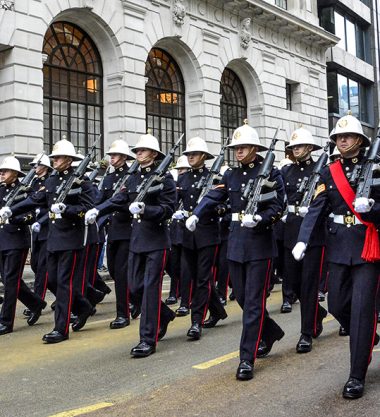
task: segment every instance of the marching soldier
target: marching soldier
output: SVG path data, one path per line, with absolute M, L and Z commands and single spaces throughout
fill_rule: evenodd
M 128 261 L 128 281 L 129 289 L 134 301 L 141 307 L 140 330 L 140 342 L 131 351 L 131 355 L 135 357 L 145 357 L 155 353 L 157 342 L 165 336 L 169 322 L 175 318 L 175 314 L 161 300 L 162 280 L 168 253 L 170 246 L 169 229 L 167 223 L 174 211 L 176 196 L 176 192 L 174 180 L 170 174 L 165 175 L 162 189 L 153 193 L 148 193 L 145 202 L 133 202 L 138 194 L 137 190 L 140 184 L 154 174 L 157 161 L 165 156 L 159 149 L 158 140 L 150 134 L 141 136 L 135 147 L 130 150 L 136 154 L 136 158 L 139 164 L 139 169 L 131 175 L 127 181 L 125 190 L 119 193 L 95 209 L 88 212 L 85 217 L 89 223 L 94 222 L 97 216 L 114 211 L 127 210 L 132 214 L 133 219 Z
M 312 174 L 315 163 L 311 157 L 311 152 L 322 148 L 316 144 L 312 135 L 307 129 L 301 127 L 293 132 L 287 149 L 291 149 L 296 162 L 282 168 L 281 172 L 284 182 L 288 205 L 288 213 L 286 218 L 284 234 L 284 244 L 285 248 L 284 257 L 284 271 L 285 277 L 291 289 L 300 301 L 301 319 L 301 335 L 296 347 L 297 353 L 306 353 L 312 350 L 312 337 L 318 337 L 323 330 L 322 321 L 328 313 L 318 302 L 318 293 L 323 261 L 326 228 L 325 223 L 312 234 L 305 258 L 302 262 L 296 262 L 292 256 L 291 251 L 296 243 L 300 227 L 303 219 L 299 212 L 303 194 L 298 191 L 301 183 Z
M 351 367 L 349 378 L 343 389 L 343 397 L 351 400 L 363 396 L 366 373 L 371 359 L 373 345 L 378 343 L 379 337 L 376 333 L 376 301 L 380 272 L 380 262 L 379 235 L 376 229 L 379 225 L 380 213 L 380 194 L 378 189 L 372 188 L 370 198 L 355 198 L 357 184 L 349 182 L 355 167 L 364 163 L 363 148 L 370 145 L 368 137 L 364 134 L 360 122 L 350 114 L 339 119 L 330 138 L 335 142 L 342 157 L 322 171 L 320 184 L 317 189 L 315 198 L 303 221 L 293 253 L 295 260 L 301 260 L 304 256 L 314 230 L 330 210 L 333 216 L 329 229 L 327 244 L 327 255 L 329 263 L 328 298 L 328 306 L 331 313 L 350 336 Z
M 266 308 L 266 296 L 270 278 L 271 266 L 271 260 L 275 254 L 275 247 L 272 232 L 272 225 L 281 215 L 283 207 L 284 193 L 282 179 L 277 169 L 272 169 L 270 180 L 276 183 L 277 197 L 261 206 L 257 215 L 244 214 L 245 204 L 242 198 L 242 190 L 250 179 L 255 179 L 260 167 L 256 152 L 267 148 L 260 143 L 257 131 L 246 124 L 235 130 L 229 147 L 234 149 L 236 158 L 240 166 L 226 171 L 220 184 L 205 196 L 186 223 L 186 227 L 190 230 L 194 230 L 204 217 L 211 216 L 217 206 L 229 198 L 231 206 L 232 216 L 231 229 L 227 255 L 231 280 L 236 298 L 243 311 L 243 328 L 240 346 L 240 363 L 235 377 L 239 380 L 248 380 L 253 378 L 253 368 L 261 338 L 263 340 L 262 355 L 268 354 L 276 340 L 280 340 L 284 334 L 281 328 L 270 318 Z
M 202 218 L 197 228 L 193 233 L 185 229 L 183 235 L 182 262 L 181 269 L 182 273 L 181 300 L 181 307 L 189 308 L 191 287 L 194 293 L 191 302 L 191 326 L 187 333 L 188 337 L 196 340 L 200 339 L 202 332 L 202 326 L 208 328 L 214 327 L 219 320 L 224 320 L 227 316 L 215 287 L 214 269 L 216 265 L 218 246 L 221 242 L 218 216 L 216 211 L 211 214 Z M 206 142 L 200 136 L 190 139 L 184 152 L 192 169 L 180 177 L 178 181 L 178 198 L 183 204 L 183 210 L 179 210 L 175 213 L 174 218 L 188 218 L 196 207 L 199 196 L 202 190 L 197 190 L 196 187 L 201 178 L 207 176 L 209 171 L 205 166 L 205 160 L 215 158 L 208 150 Z M 205 321 L 208 308 L 211 316 Z
M 47 249 L 48 223 L 48 208 L 41 209 L 39 207 L 36 211 L 35 222 L 31 225 L 32 235 L 31 268 L 35 275 L 34 288 L 34 292 L 43 299 L 45 299 L 47 288 L 48 275 L 47 274 Z M 36 176 L 31 186 L 32 192 L 36 192 L 45 186 L 46 179 L 48 178 L 52 170 L 50 160 L 48 156 L 44 154 L 38 154 L 29 165 L 35 166 L 36 172 Z M 30 316 L 30 311 L 26 309 L 23 315 Z
M 0 335 L 12 332 L 13 330 L 17 299 L 18 299 L 30 310 L 30 314 L 27 320 L 28 325 L 32 325 L 36 323 L 40 316 L 42 311 L 46 306 L 46 302 L 30 290 L 22 279 L 23 270 L 30 244 L 30 234 L 28 225 L 29 217 L 20 216 L 9 221 L 2 218 L 0 225 L 0 268 L 2 279 L 4 286 L 4 298 L 1 310 L 0 319 Z M 19 182 L 18 178 L 24 175 L 21 170 L 19 161 L 15 157 L 11 156 L 5 158 L 0 166 L 0 205 L 4 205 L 4 199 Z
M 47 245 L 48 285 L 49 290 L 56 296 L 55 315 L 55 325 L 53 331 L 43 336 L 43 341 L 47 343 L 59 343 L 69 338 L 69 330 L 71 309 L 74 303 L 78 317 L 71 327 L 76 331 L 81 329 L 92 312 L 92 307 L 88 300 L 83 297 L 78 289 L 77 274 L 77 263 L 84 246 L 84 236 L 85 232 L 84 217 L 86 211 L 90 209 L 93 203 L 91 196 L 91 184 L 85 180 L 74 186 L 72 195 L 67 196 L 64 203 L 55 203 L 57 189 L 64 181 L 68 180 L 73 173 L 72 162 L 78 160 L 73 144 L 64 138 L 55 144 L 49 157 L 53 158 L 53 167 L 55 171 L 46 181 L 45 187 L 15 206 L 3 208 L 1 214 L 7 218 L 32 209 L 49 207 L 49 229 Z M 74 190 L 80 188 L 80 192 Z
M 176 304 L 180 292 L 181 278 L 181 261 L 182 243 L 185 226 L 183 220 L 173 218 L 170 225 L 171 248 L 169 254 L 166 270 L 171 279 L 169 296 L 165 301 L 166 306 Z M 179 177 L 191 168 L 185 155 L 181 155 L 178 159 L 175 167 L 174 168 L 178 173 L 177 182 Z

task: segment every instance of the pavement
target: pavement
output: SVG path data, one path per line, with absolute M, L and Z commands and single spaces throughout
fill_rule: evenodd
M 324 323 L 324 332 L 314 343 L 312 353 L 300 355 L 294 351 L 299 335 L 299 304 L 295 305 L 292 314 L 280 314 L 281 290 L 278 285 L 267 302 L 271 315 L 285 330 L 286 336 L 274 346 L 269 357 L 256 360 L 254 380 L 245 382 L 237 381 L 235 375 L 238 360 L 238 348 L 241 329 L 241 311 L 236 302 L 229 302 L 227 308 L 229 317 L 212 329 L 205 329 L 201 341 L 189 341 L 185 334 L 191 323 L 189 317 L 177 318 L 170 324 L 166 337 L 159 343 L 155 354 L 145 359 L 133 359 L 129 353 L 131 348 L 138 343 L 139 320 L 133 320 L 126 329 L 110 330 L 109 323 L 114 317 L 114 291 L 97 307 L 97 313 L 80 332 L 70 334 L 70 340 L 56 345 L 44 345 L 41 340 L 42 335 L 52 329 L 53 313 L 47 308 L 36 325 L 29 327 L 22 315 L 23 305 L 18 304 L 14 333 L 0 336 L 0 417 L 70 417 L 77 416 L 100 417 L 156 417 L 225 416 L 254 417 L 287 416 L 291 417 L 352 416 L 378 417 L 380 413 L 380 345 L 375 349 L 366 382 L 366 394 L 361 400 L 349 401 L 342 398 L 341 391 L 349 373 L 349 354 L 348 337 L 338 337 L 338 323 L 329 315 Z M 163 288 L 166 297 L 169 283 L 166 278 Z M 54 300 L 49 293 L 47 301 Z

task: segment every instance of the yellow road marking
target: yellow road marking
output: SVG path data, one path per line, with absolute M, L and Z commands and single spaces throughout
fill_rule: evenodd
M 101 403 L 100 403 L 85 407 L 63 412 L 49 416 L 50 417 L 73 417 L 82 415 L 91 412 L 101 409 L 110 407 L 114 405 L 113 403 L 105 402 Z
M 220 364 L 234 358 L 239 357 L 239 351 L 235 351 L 235 352 L 230 353 L 219 357 L 209 361 L 202 363 L 193 366 L 193 368 L 203 370 Z

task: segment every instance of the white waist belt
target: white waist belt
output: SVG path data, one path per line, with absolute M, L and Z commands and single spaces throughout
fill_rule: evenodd
M 347 225 L 347 226 L 363 224 L 362 223 L 355 215 L 339 215 L 333 214 L 333 219 L 334 223 Z
M 299 209 L 299 207 L 294 205 L 288 205 L 288 212 L 291 213 L 297 213 Z
M 232 213 L 232 221 L 241 221 L 243 214 L 239 213 Z

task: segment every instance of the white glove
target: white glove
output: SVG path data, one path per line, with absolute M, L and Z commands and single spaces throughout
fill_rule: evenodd
M 303 242 L 298 242 L 295 246 L 292 251 L 292 254 L 294 258 L 296 261 L 300 261 L 304 258 L 307 245 Z
M 369 199 L 365 197 L 360 197 L 355 200 L 353 204 L 355 209 L 358 213 L 365 213 L 369 212 L 372 208 L 374 204 L 374 200 L 373 199 Z
M 173 219 L 180 220 L 184 219 L 184 214 L 183 210 L 177 210 L 172 216 Z
M 54 203 L 56 204 L 52 204 L 50 211 L 53 213 L 58 214 L 63 214 L 66 209 L 66 205 L 63 203 Z
M 309 210 L 309 209 L 310 208 L 306 207 L 302 206 L 304 207 L 299 207 L 299 208 L 298 212 L 301 217 L 305 217 Z
M 12 212 L 10 208 L 8 206 L 4 206 L 4 207 L 0 209 L 0 216 L 3 221 L 5 221 L 11 217 L 12 216 Z
M 256 214 L 254 216 L 250 214 L 244 214 L 242 218 L 242 226 L 245 227 L 252 228 L 256 227 L 258 223 L 262 220 L 262 218 L 261 216 Z
M 95 208 L 91 208 L 93 209 L 88 210 L 85 215 L 85 223 L 86 225 L 95 223 L 97 217 L 100 211 Z
M 32 224 L 31 227 L 32 232 L 39 233 L 40 233 L 41 228 L 41 224 L 37 222 L 36 222 Z
M 197 223 L 198 223 L 199 219 L 196 215 L 191 215 L 186 221 L 186 228 L 190 231 L 192 232 L 195 231 Z
M 286 223 L 287 217 L 287 215 L 283 215 L 281 218 L 281 221 L 284 223 Z
M 141 214 L 143 213 L 145 208 L 145 204 L 142 202 L 132 202 L 129 207 L 129 212 L 130 210 L 131 214 Z

